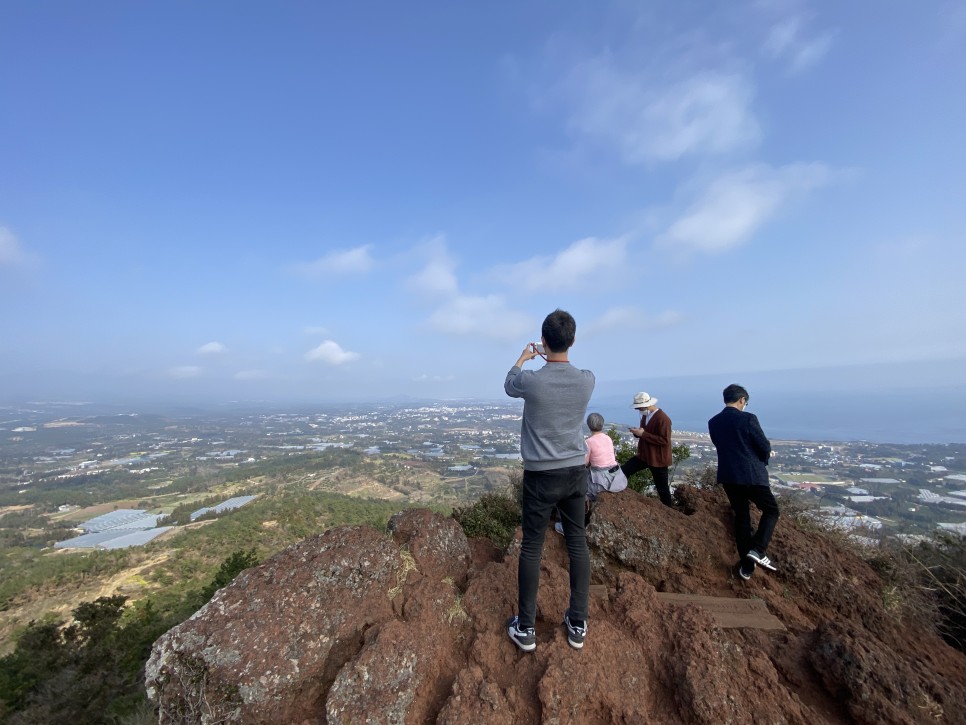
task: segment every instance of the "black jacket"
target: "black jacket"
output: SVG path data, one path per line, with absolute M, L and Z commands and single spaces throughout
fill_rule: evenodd
M 769 486 L 768 473 L 766 468 L 771 452 L 771 445 L 763 432 L 756 416 L 733 407 L 725 407 L 721 412 L 709 420 L 708 426 L 711 439 L 717 450 L 718 461 L 717 474 L 717 482 L 723 484 L 736 484 Z

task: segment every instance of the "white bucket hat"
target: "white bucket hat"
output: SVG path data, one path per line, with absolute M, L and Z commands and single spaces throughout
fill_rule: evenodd
M 657 405 L 658 399 L 656 398 L 652 398 L 647 392 L 640 392 L 635 394 L 632 405 L 633 408 L 644 408 Z

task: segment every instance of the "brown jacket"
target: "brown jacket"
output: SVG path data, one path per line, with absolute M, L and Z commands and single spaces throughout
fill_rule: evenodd
M 671 440 L 672 428 L 671 419 L 659 408 L 651 418 L 650 422 L 645 426 L 646 415 L 642 416 L 640 427 L 644 428 L 638 443 L 637 457 L 644 461 L 649 467 L 670 467 L 673 461 L 672 456 L 672 444 Z

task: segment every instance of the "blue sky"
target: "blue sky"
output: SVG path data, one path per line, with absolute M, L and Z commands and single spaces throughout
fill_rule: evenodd
M 358 2 L 4 2 L 0 14 L 0 398 L 139 398 L 309 401 L 395 395 L 501 397 L 504 374 L 553 308 L 568 309 L 579 321 L 572 359 L 604 380 L 639 379 L 746 372 L 966 359 L 966 306 L 963 302 L 966 132 L 966 6 L 959 2 L 910 3 L 854 2 Z

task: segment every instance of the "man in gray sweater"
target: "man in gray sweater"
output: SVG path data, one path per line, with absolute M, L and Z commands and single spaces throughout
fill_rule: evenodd
M 568 353 L 575 340 L 576 324 L 571 314 L 558 309 L 546 317 L 542 326 L 541 350 L 529 343 L 506 376 L 505 391 L 509 396 L 525 399 L 520 441 L 524 466 L 522 508 L 522 539 L 518 570 L 518 614 L 507 621 L 508 636 L 523 651 L 530 652 L 536 648 L 535 620 L 540 564 L 545 533 L 554 507 L 560 511 L 570 562 L 570 602 L 564 618 L 570 646 L 580 649 L 586 636 L 590 565 L 584 525 L 587 472 L 585 465 L 586 446 L 581 425 L 596 381 L 591 371 L 578 369 L 569 363 Z M 536 371 L 522 371 L 523 364 L 545 351 L 547 364 Z

